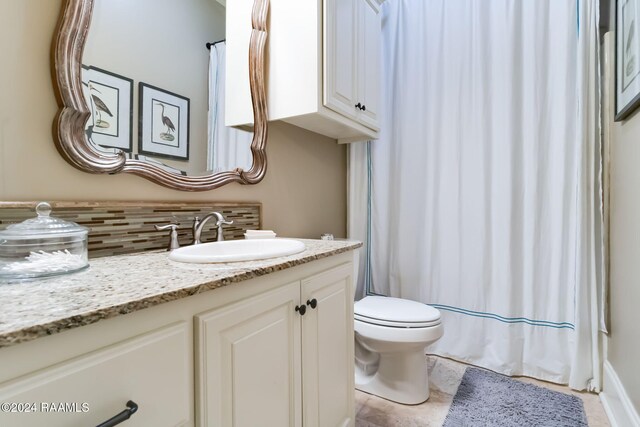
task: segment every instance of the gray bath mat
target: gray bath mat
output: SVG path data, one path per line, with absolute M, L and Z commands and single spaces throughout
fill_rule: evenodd
M 467 368 L 444 423 L 443 427 L 480 427 L 484 426 L 499 427 L 588 427 L 581 399 L 575 396 L 553 391 L 530 384 L 523 383 L 505 376 L 476 368 Z

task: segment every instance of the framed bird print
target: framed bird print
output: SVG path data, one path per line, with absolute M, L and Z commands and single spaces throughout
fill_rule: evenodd
M 140 154 L 157 157 L 178 160 L 189 160 L 189 121 L 190 117 L 189 108 L 190 100 L 180 95 L 140 82 L 139 87 L 139 146 L 138 150 Z
M 128 78 L 96 67 L 82 65 L 82 84 L 85 98 L 91 114 L 85 126 L 85 133 L 88 140 L 97 145 L 105 148 L 122 150 L 128 153 L 132 152 L 133 116 L 133 80 Z
M 621 121 L 628 117 L 640 104 L 640 27 L 640 8 L 638 4 L 640 0 L 617 0 L 616 7 L 616 77 L 615 121 Z

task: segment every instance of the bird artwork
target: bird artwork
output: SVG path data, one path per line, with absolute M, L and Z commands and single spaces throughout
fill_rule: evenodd
M 166 132 L 161 132 L 159 137 L 163 140 L 168 141 L 174 141 L 175 139 L 174 135 L 176 128 L 172 121 L 169 117 L 165 115 L 165 104 L 158 102 L 153 104 L 161 107 L 162 109 L 160 113 L 162 123 L 166 128 Z
M 108 107 L 104 101 L 99 97 L 92 92 L 102 93 L 95 87 L 89 82 L 88 86 L 92 102 L 94 106 L 95 111 L 98 116 L 95 122 L 95 126 L 98 128 L 109 128 L 111 124 L 107 121 L 102 119 L 102 114 L 104 113 L 108 115 L 109 117 L 113 117 L 113 114 Z

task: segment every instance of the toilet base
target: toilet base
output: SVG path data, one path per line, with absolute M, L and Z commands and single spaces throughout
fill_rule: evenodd
M 426 357 L 423 348 L 418 348 L 412 351 L 395 353 L 371 353 L 356 342 L 356 352 L 355 385 L 356 389 L 371 394 L 399 403 L 413 405 L 425 402 L 429 397 L 429 386 Z

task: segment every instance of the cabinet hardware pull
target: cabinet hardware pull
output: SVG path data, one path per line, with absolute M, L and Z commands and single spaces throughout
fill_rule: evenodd
M 317 300 L 314 298 L 315 299 L 307 300 L 307 305 L 314 309 L 317 307 Z
M 360 101 L 359 103 L 355 105 L 355 108 L 362 109 Z
M 366 105 L 363 104 L 361 108 L 362 111 L 366 111 Z
M 127 408 L 128 408 L 106 421 L 98 425 L 97 427 L 112 427 L 117 425 L 129 419 L 138 409 L 138 405 L 130 399 L 126 404 Z
M 302 305 L 300 306 L 296 306 L 294 310 L 300 313 L 300 315 L 304 315 L 306 311 L 306 305 Z

